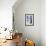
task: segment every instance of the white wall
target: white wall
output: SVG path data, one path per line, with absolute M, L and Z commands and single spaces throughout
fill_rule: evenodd
M 41 34 L 42 42 L 42 46 L 46 46 L 46 0 L 42 0 L 41 3 Z
M 22 32 L 25 38 L 31 39 L 35 41 L 36 46 L 41 46 L 41 1 L 39 0 L 23 0 L 23 1 L 15 10 L 14 8 L 15 21 L 15 28 L 19 31 L 17 32 Z M 34 26 L 25 26 L 25 14 L 34 14 Z
M 15 0 L 0 0 L 0 27 L 6 27 L 10 29 L 12 28 L 12 8 L 13 4 L 17 1 Z

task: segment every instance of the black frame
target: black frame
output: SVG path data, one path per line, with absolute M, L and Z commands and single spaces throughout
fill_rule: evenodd
M 34 14 L 25 14 L 25 26 L 34 26 Z M 29 21 L 31 21 L 31 24 L 27 24 L 27 20 L 26 20 L 27 19 L 27 16 L 31 17 L 29 18 Z M 30 18 L 32 18 L 30 19 Z

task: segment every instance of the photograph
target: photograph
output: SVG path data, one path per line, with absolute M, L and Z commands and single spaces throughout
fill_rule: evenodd
M 0 0 L 0 46 L 46 46 L 46 0 Z
M 25 14 L 25 26 L 34 26 L 34 14 Z

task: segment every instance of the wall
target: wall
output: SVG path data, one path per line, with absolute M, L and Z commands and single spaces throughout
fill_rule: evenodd
M 17 29 L 18 30 L 18 32 L 22 32 L 23 33 L 23 36 L 26 39 L 27 38 L 28 39 L 34 40 L 35 44 L 36 44 L 36 46 L 41 46 L 41 1 L 40 0 L 23 0 L 23 2 L 20 3 L 20 5 L 19 4 L 17 8 L 16 7 L 14 8 L 14 16 L 16 17 L 14 19 L 15 19 L 15 29 Z M 34 14 L 34 26 L 25 26 L 25 14 Z M 15 5 L 14 5 L 15 6 Z M 15 8 L 16 8 L 16 9 Z
M 6 27 L 10 29 L 12 28 L 12 8 L 13 4 L 17 1 L 15 0 L 0 0 L 0 27 Z
M 41 38 L 42 42 L 42 46 L 46 46 L 46 0 L 42 0 L 41 3 L 41 37 L 42 39 Z

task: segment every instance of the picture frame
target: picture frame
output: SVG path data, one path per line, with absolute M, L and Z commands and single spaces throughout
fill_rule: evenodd
M 25 26 L 34 26 L 34 14 L 25 14 Z

